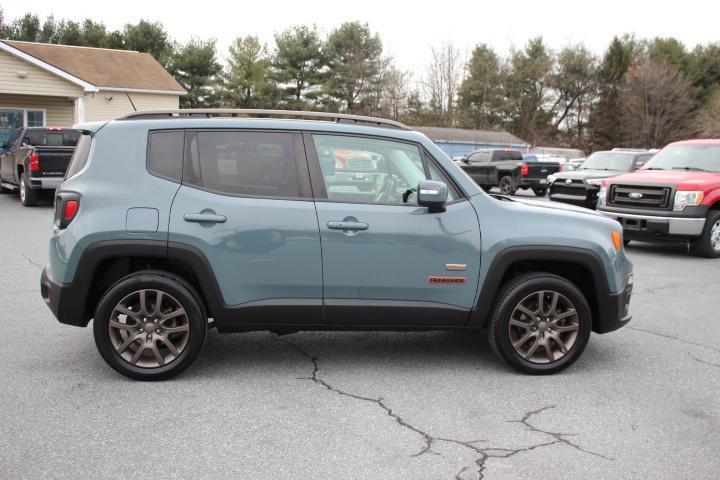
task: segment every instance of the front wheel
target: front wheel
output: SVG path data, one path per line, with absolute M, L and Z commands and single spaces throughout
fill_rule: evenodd
M 193 288 L 181 279 L 169 273 L 149 271 L 129 275 L 114 284 L 102 297 L 96 309 L 93 324 L 93 331 L 96 345 L 102 357 L 113 369 L 130 378 L 141 380 L 162 380 L 170 378 L 184 371 L 198 356 L 204 343 L 207 331 L 207 318 Z
M 546 187 L 532 187 L 532 190 L 536 196 L 541 197 L 546 195 L 547 189 Z
M 513 178 L 511 175 L 505 175 L 500 179 L 499 186 L 501 193 L 505 195 L 513 195 L 517 192 L 517 187 Z
M 720 211 L 716 210 L 710 210 L 700 237 L 694 242 L 694 252 L 699 256 L 710 258 L 716 258 L 720 257 Z
M 516 369 L 525 373 L 539 375 L 556 373 L 568 367 L 578 359 L 588 342 L 591 330 L 591 316 L 588 304 L 581 291 L 572 283 L 558 276 L 546 273 L 534 273 L 521 276 L 509 281 L 501 290 L 490 320 L 489 341 L 495 353 Z
M 24 173 L 20 174 L 19 187 L 19 194 L 21 202 L 23 206 L 28 207 L 36 206 L 38 198 L 38 191 L 32 189 L 27 185 L 26 178 Z

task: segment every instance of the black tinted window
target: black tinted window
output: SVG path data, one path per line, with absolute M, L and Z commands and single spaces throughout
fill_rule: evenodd
M 522 153 L 517 151 L 495 151 L 493 157 L 493 161 L 514 160 L 523 160 Z
M 182 175 L 182 166 L 184 146 L 184 131 L 180 130 L 168 131 L 151 132 L 149 141 L 148 168 L 154 174 L 175 181 L 180 182 Z
M 77 143 L 80 136 L 80 132 L 76 130 L 56 129 L 31 129 L 27 130 L 22 142 L 32 146 L 75 146 Z
M 88 160 L 92 137 L 89 135 L 82 135 L 79 140 L 73 154 L 65 176 L 66 179 L 70 178 L 79 172 L 84 167 Z
M 211 190 L 230 194 L 295 198 L 301 196 L 299 191 L 297 167 L 295 159 L 293 134 L 282 133 L 228 131 L 199 131 L 197 135 L 197 152 L 199 168 L 199 181 L 202 187 Z

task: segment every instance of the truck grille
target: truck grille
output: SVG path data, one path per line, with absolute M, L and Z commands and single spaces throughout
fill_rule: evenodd
M 349 157 L 346 161 L 347 169 L 352 170 L 365 171 L 369 171 L 373 169 L 373 163 L 371 159 Z
M 579 196 L 584 197 L 586 194 L 586 188 L 585 183 L 581 180 L 573 180 L 571 184 L 566 184 L 564 180 L 559 180 L 554 182 L 550 188 L 550 195 L 556 194 L 571 195 Z
M 612 205 L 636 207 L 665 209 L 669 207 L 671 192 L 671 188 L 667 187 L 653 186 L 627 185 L 611 185 L 608 197 L 608 203 Z

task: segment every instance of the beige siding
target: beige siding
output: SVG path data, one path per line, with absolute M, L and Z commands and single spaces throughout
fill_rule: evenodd
M 84 91 L 78 86 L 64 79 L 4 51 L 0 51 L 0 93 L 71 97 L 80 97 Z M 25 72 L 25 78 L 18 77 L 18 71 Z
M 40 96 L 28 95 L 12 95 L 0 93 L 0 107 L 7 107 L 31 109 L 41 109 L 46 111 L 46 126 L 71 127 L 74 122 L 74 105 L 73 101 L 63 97 Z
M 135 93 L 115 92 L 110 92 L 102 91 L 94 94 L 88 94 L 84 97 L 85 117 L 85 121 L 91 121 L 110 120 L 134 111 L 133 106 L 138 110 L 179 109 L 179 96 L 177 95 Z

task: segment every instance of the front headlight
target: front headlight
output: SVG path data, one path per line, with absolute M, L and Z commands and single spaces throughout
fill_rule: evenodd
M 704 193 L 703 191 L 677 191 L 675 195 L 673 209 L 675 211 L 682 211 L 687 206 L 695 206 L 700 205 L 703 199 Z
M 547 183 L 552 183 L 556 180 L 556 176 L 552 174 L 547 176 Z
M 586 180 L 586 182 L 591 185 L 597 186 L 601 186 L 603 180 L 601 179 L 590 179 Z

